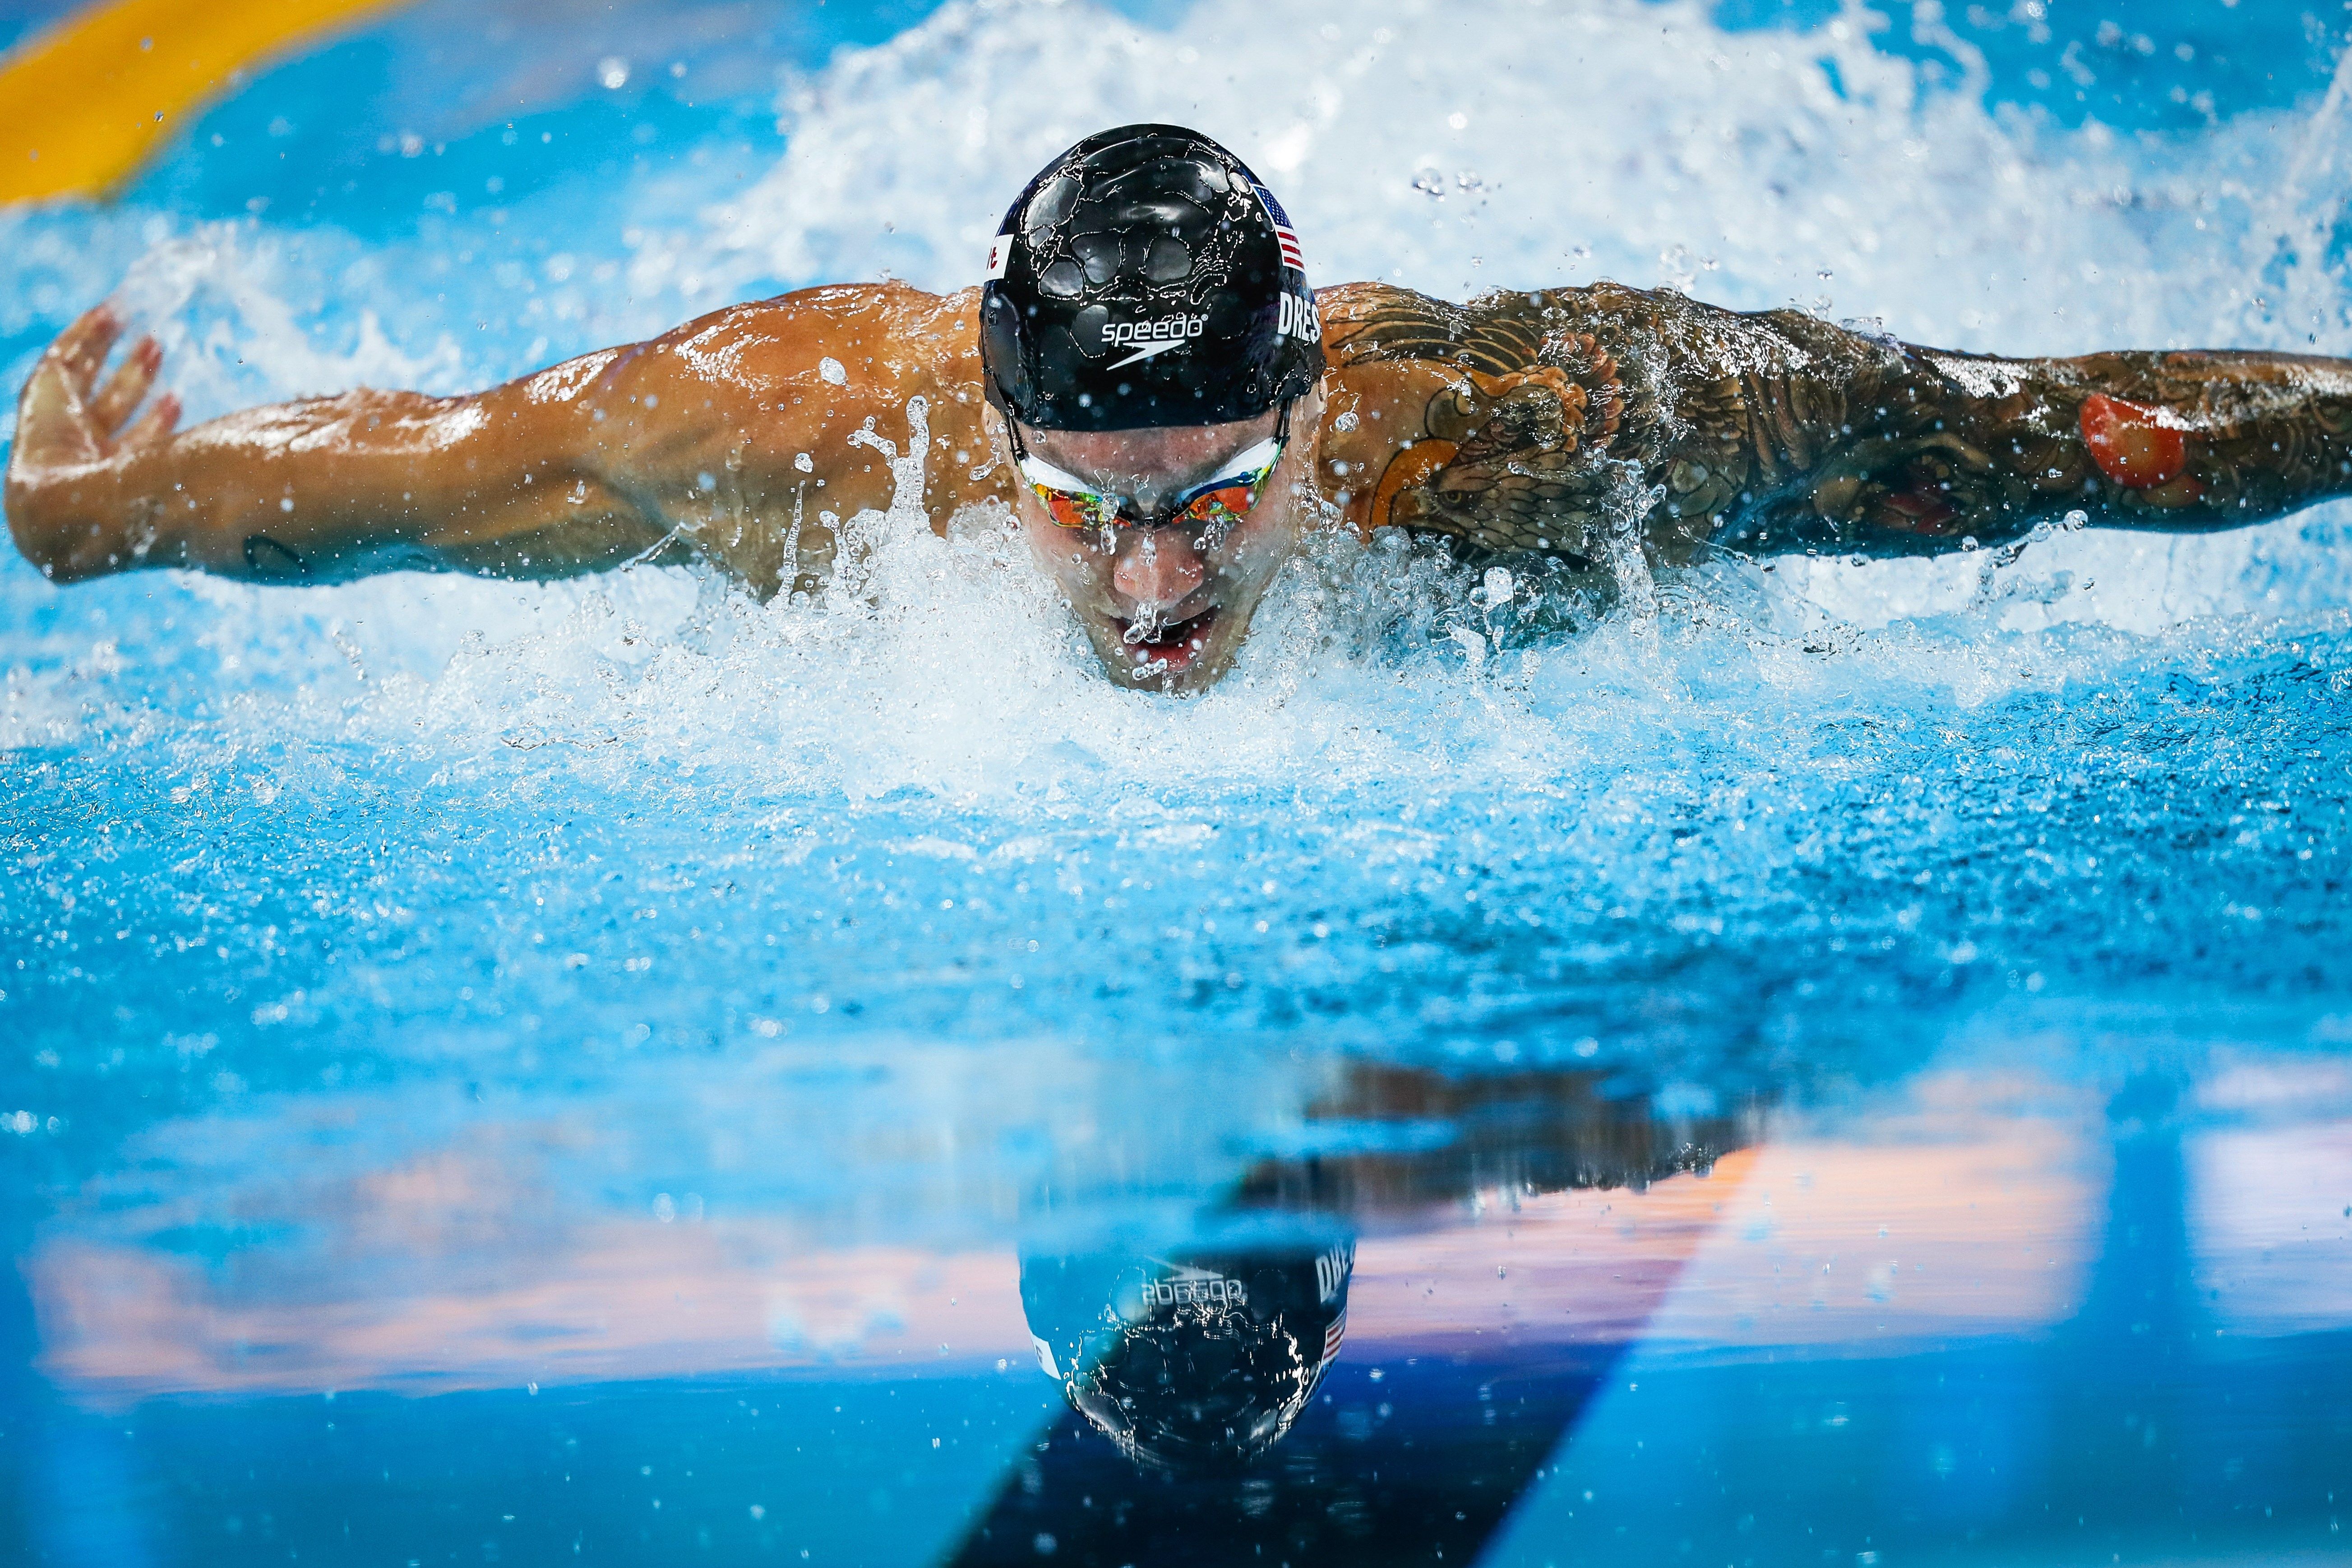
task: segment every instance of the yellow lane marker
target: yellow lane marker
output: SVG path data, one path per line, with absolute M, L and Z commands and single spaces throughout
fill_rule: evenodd
M 76 16 L 0 58 L 0 203 L 68 195 L 101 196 L 128 182 L 159 140 L 209 100 L 231 86 L 239 69 L 291 52 L 333 26 L 393 7 L 404 0 L 115 0 Z

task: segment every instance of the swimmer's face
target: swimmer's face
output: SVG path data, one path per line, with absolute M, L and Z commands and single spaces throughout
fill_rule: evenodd
M 1060 586 L 1112 680 L 1129 688 L 1180 693 L 1199 691 L 1215 683 L 1232 665 L 1265 590 L 1298 544 L 1309 481 L 1307 463 L 1322 408 L 1319 394 L 1294 406 L 1288 445 L 1241 521 L 1201 530 L 1171 525 L 1076 530 L 1056 525 L 1033 489 L 1016 480 L 1015 512 L 1038 562 Z M 1149 515 L 1185 489 L 1215 475 L 1235 456 L 1275 433 L 1278 416 L 1272 411 L 1251 420 L 1210 426 L 1105 432 L 1023 431 L 1031 454 L 1107 491 L 1127 494 Z

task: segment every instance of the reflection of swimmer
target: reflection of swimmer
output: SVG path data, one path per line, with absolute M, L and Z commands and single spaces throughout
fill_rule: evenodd
M 1597 1072 L 1545 1069 L 1459 1076 L 1364 1062 L 1344 1070 L 1307 1120 L 1349 1130 L 1344 1149 L 1261 1161 L 1204 1223 L 1222 1235 L 1343 1222 L 1362 1247 L 1238 1246 L 1024 1259 L 1021 1293 L 1034 1335 L 1074 1409 L 1028 1446 L 952 1559 L 959 1568 L 1034 1563 L 1045 1540 L 1057 1561 L 1110 1564 L 1469 1563 L 1476 1560 L 1706 1234 L 1760 1126 L 1755 1105 L 1661 1107 Z M 1258 1308 L 1246 1321 L 1206 1308 L 1239 1295 Z M 1598 1187 L 1609 1196 L 1564 1201 L 1540 1194 Z M 1084 1210 L 1079 1194 L 1057 1188 L 1053 1209 Z M 1316 1323 L 1324 1332 L 1328 1365 L 1311 1365 Z
M 1024 1258 L 1020 1285 L 1041 1368 L 1061 1382 L 1072 1407 L 1132 1458 L 1153 1466 L 1198 1472 L 1238 1466 L 1264 1452 L 1285 1435 L 1320 1384 L 1344 1340 L 1352 1241 L 1314 1247 L 1185 1252 L 1181 1258 Z
M 1072 1409 L 1139 1462 L 1194 1472 L 1246 1462 L 1284 1437 L 1321 1384 L 1347 1333 L 1347 1299 L 1357 1256 L 1350 1241 L 1174 1248 L 1146 1258 L 1130 1251 L 1025 1255 L 1021 1296 L 1041 1368 L 1062 1384 Z M 1641 1096 L 1608 1097 L 1601 1073 L 1544 1069 L 1464 1078 L 1388 1065 L 1353 1063 L 1306 1119 L 1358 1127 L 1403 1124 L 1420 1131 L 1412 1148 L 1381 1148 L 1262 1162 L 1244 1173 L 1222 1217 L 1228 1222 L 1325 1224 L 1344 1214 L 1387 1231 L 1423 1225 L 1473 1194 L 1499 1194 L 1511 1204 L 1569 1188 L 1640 1188 L 1685 1172 L 1704 1171 L 1753 1142 L 1759 1128 L 1752 1106 L 1696 1116 L 1667 1116 Z M 1619 1301 L 1579 1303 L 1580 1322 L 1622 1312 Z M 1269 1209 L 1322 1217 L 1268 1222 Z
M 60 335 L 26 385 L 7 476 L 6 513 L 19 548 L 58 582 L 149 565 L 189 566 L 257 580 L 321 581 L 415 564 L 544 579 L 648 560 L 708 559 L 764 595 L 824 585 L 841 518 L 918 498 L 937 528 L 971 502 L 1010 506 L 1115 680 L 1152 689 L 1198 689 L 1228 668 L 1266 586 L 1317 519 L 1446 535 L 1476 551 L 1522 552 L 1598 569 L 1630 519 L 1652 560 L 1680 563 L 1719 542 L 1754 549 L 1931 552 L 2017 538 L 2078 508 L 2108 524 L 2195 530 L 2252 522 L 2352 487 L 2352 363 L 2263 353 L 2108 353 L 2067 360 L 2005 360 L 1942 353 L 1843 331 L 1795 310 L 1748 315 L 1617 285 L 1488 296 L 1463 308 L 1377 283 L 1310 291 L 1298 243 L 1276 199 L 1223 147 L 1171 127 L 1130 127 L 1093 136 L 1052 163 L 1012 206 L 989 257 L 985 286 L 939 297 L 894 284 L 815 289 L 717 312 L 647 343 L 601 352 L 474 396 L 363 391 L 246 412 L 180 433 L 168 393 L 135 419 L 162 360 L 151 339 L 100 379 L 121 323 L 101 306 Z

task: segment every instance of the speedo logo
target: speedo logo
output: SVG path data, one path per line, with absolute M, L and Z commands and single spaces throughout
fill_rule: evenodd
M 1143 1287 L 1144 1305 L 1149 1308 L 1192 1304 L 1246 1305 L 1247 1290 L 1242 1281 L 1198 1268 L 1181 1268 L 1175 1275 L 1149 1281 Z
M 1309 342 L 1319 341 L 1322 334 L 1318 313 L 1312 299 L 1285 290 L 1280 297 L 1279 333 Z
M 1180 313 L 1148 321 L 1103 323 L 1101 342 L 1105 349 L 1127 347 L 1137 351 L 1106 367 L 1115 369 L 1178 348 L 1203 333 L 1207 318 L 1206 313 L 1192 315 Z

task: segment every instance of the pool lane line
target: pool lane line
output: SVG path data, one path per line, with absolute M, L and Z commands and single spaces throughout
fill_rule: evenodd
M 337 26 L 394 8 L 407 0 L 117 0 L 79 13 L 0 58 L 0 204 L 67 196 L 104 197 L 126 184 L 165 135 L 208 100 L 238 86 L 251 65 L 293 53 Z

